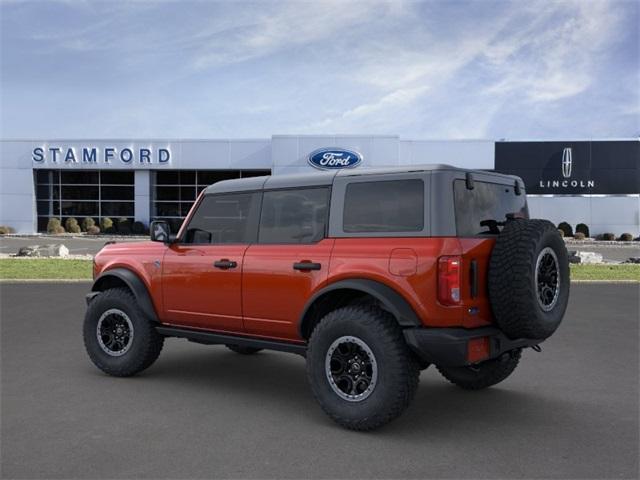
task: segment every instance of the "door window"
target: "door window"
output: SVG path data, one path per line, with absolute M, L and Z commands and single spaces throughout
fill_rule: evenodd
M 263 202 L 260 222 L 259 243 L 268 244 L 306 244 L 318 242 L 324 238 L 327 220 L 329 197 L 329 188 L 307 188 L 265 192 L 263 196 Z
M 256 241 L 257 222 L 260 199 L 260 193 L 238 193 L 236 194 L 208 195 L 203 198 L 188 225 L 184 237 L 184 243 L 193 244 L 223 244 L 252 243 Z

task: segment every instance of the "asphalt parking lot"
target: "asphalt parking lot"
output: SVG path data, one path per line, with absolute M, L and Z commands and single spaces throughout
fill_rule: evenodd
M 243 357 L 218 346 L 202 346 L 175 339 L 168 340 L 157 363 L 138 377 L 126 379 L 109 378 L 93 367 L 84 353 L 80 332 L 87 284 L 0 284 L 1 342 L 1 450 L 2 478 L 461 478 L 638 478 L 639 424 L 639 286 L 635 284 L 573 284 L 570 309 L 558 333 L 544 344 L 542 354 L 527 349 L 515 374 L 499 386 L 480 392 L 466 392 L 446 383 L 432 367 L 424 372 L 415 401 L 400 419 L 378 431 L 366 434 L 346 431 L 333 424 L 319 409 L 306 384 L 303 358 L 273 351 Z

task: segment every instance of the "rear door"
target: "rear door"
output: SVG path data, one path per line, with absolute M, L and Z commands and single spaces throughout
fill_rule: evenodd
M 260 193 L 229 193 L 209 195 L 203 197 L 185 230 L 182 239 L 169 247 L 164 257 L 162 286 L 164 303 L 164 318 L 167 323 L 190 327 L 239 332 L 243 330 L 242 317 L 242 273 L 243 257 L 250 243 L 256 240 Z
M 327 280 L 330 258 L 334 240 L 326 238 L 328 210 L 330 191 L 328 187 L 311 187 L 268 191 L 264 191 L 258 238 L 258 243 L 250 246 L 245 253 L 243 269 L 243 314 L 246 331 L 251 334 L 288 339 L 299 339 L 297 328 L 300 313 L 312 293 Z

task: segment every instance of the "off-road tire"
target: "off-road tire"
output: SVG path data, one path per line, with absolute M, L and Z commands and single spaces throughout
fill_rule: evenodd
M 226 344 L 225 346 L 230 350 L 236 353 L 244 355 L 251 355 L 259 352 L 264 349 L 260 348 L 257 348 L 245 346 L 230 344 Z
M 163 347 L 164 337 L 157 332 L 154 326 L 145 316 L 139 307 L 134 295 L 126 288 L 113 288 L 102 292 L 90 302 L 85 315 L 83 330 L 84 344 L 87 352 L 94 365 L 104 372 L 112 376 L 125 377 L 134 375 L 144 370 L 153 364 L 158 357 Z M 98 341 L 97 328 L 100 316 L 109 309 L 119 309 L 128 316 L 133 326 L 133 337 L 130 348 L 123 355 L 115 357 L 110 355 L 103 350 Z
M 445 367 L 437 366 L 438 371 L 450 382 L 466 390 L 480 390 L 492 386 L 501 382 L 511 375 L 517 366 L 521 357 L 521 349 L 510 351 L 497 358 L 483 362 L 477 365 L 466 367 Z
M 544 220 L 515 219 L 507 222 L 497 239 L 490 259 L 488 281 L 488 293 L 496 323 L 507 336 L 514 338 L 546 339 L 557 329 L 564 315 L 568 303 L 570 278 L 568 257 L 566 247 L 556 228 L 551 222 Z M 549 310 L 545 312 L 538 299 L 539 291 L 536 282 L 537 261 L 546 251 L 555 254 L 559 281 L 557 300 L 548 306 Z
M 400 328 L 391 314 L 376 307 L 363 306 L 349 306 L 332 311 L 323 318 L 312 332 L 307 351 L 307 377 L 314 396 L 322 408 L 335 422 L 349 429 L 363 431 L 375 429 L 398 417 L 408 406 L 416 392 L 419 380 L 419 367 L 418 363 L 406 344 Z M 343 399 L 335 392 L 329 382 L 325 368 L 325 361 L 331 344 L 342 336 L 350 336 L 359 338 L 372 350 L 377 366 L 377 381 L 369 396 L 357 403 Z

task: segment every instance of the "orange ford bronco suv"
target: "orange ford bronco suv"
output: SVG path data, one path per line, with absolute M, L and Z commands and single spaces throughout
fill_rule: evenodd
M 445 378 L 464 389 L 481 389 L 505 380 L 515 369 L 525 347 L 535 348 L 558 328 L 569 298 L 569 272 L 566 247 L 554 225 L 545 220 L 529 220 L 524 185 L 518 177 L 433 165 L 405 170 L 345 170 L 301 175 L 261 177 L 218 182 L 203 191 L 176 235 L 164 221 L 151 223 L 151 242 L 107 244 L 95 257 L 93 285 L 84 322 L 84 343 L 94 365 L 112 376 L 131 376 L 149 367 L 158 358 L 166 337 L 177 337 L 204 344 L 223 344 L 239 354 L 254 354 L 265 348 L 306 356 L 308 381 L 319 404 L 330 417 L 344 427 L 359 430 L 374 429 L 397 417 L 409 404 L 417 388 L 420 370 L 433 364 Z

